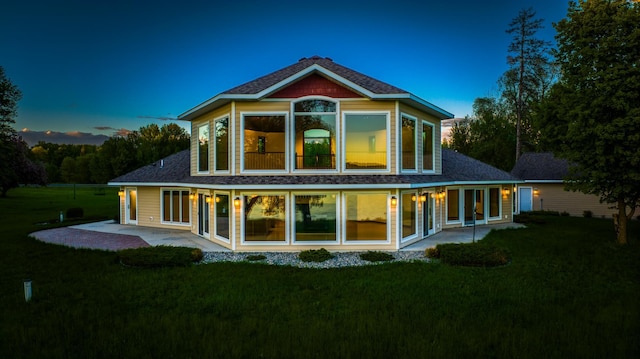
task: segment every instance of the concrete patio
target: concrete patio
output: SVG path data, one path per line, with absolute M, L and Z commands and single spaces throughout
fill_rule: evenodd
M 187 230 L 167 229 L 117 224 L 112 221 L 103 221 L 68 227 L 79 229 L 104 233 L 110 233 L 137 236 L 141 238 L 151 246 L 165 245 L 176 246 L 182 246 L 198 248 L 206 252 L 229 252 L 231 251 L 206 239 L 196 235 Z M 484 238 L 493 229 L 497 230 L 509 228 L 524 228 L 524 225 L 516 223 L 475 226 L 475 236 L 474 234 L 474 227 L 469 227 L 448 229 L 421 240 L 400 250 L 403 251 L 423 251 L 429 247 L 434 247 L 438 244 L 445 243 L 467 243 Z

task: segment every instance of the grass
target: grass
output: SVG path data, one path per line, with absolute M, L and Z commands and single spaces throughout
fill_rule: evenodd
M 9 191 L 9 198 L 0 199 L 0 277 L 0 357 L 5 358 L 220 357 L 321 357 L 359 358 L 420 357 L 598 357 L 621 358 L 640 357 L 640 267 L 639 222 L 633 221 L 630 234 L 633 243 L 625 247 L 615 246 L 612 225 L 609 220 L 548 216 L 543 224 L 520 230 L 493 231 L 484 241 L 511 251 L 512 264 L 495 268 L 458 267 L 441 264 L 391 262 L 383 265 L 324 270 L 235 263 L 220 263 L 172 268 L 139 269 L 120 266 L 116 253 L 74 249 L 37 242 L 25 234 L 47 226 L 35 225 L 70 207 L 83 207 L 85 216 L 112 218 L 117 212 L 117 193 L 95 196 L 91 190 L 78 189 L 76 200 L 69 196 L 68 189 L 19 189 Z M 25 278 L 33 279 L 33 300 L 26 304 L 21 287 Z

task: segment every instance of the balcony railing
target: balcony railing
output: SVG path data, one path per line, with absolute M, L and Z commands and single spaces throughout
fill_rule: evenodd
M 244 152 L 244 170 L 285 170 L 285 152 Z
M 335 155 L 331 154 L 316 154 L 318 155 L 304 156 L 300 156 L 296 155 L 296 169 L 335 169 Z

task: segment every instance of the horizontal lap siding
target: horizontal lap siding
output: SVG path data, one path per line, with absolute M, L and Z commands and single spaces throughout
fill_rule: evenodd
M 186 226 L 172 225 L 162 224 L 161 222 L 162 214 L 160 204 L 161 192 L 159 187 L 137 187 L 138 209 L 138 225 L 147 227 L 166 228 L 190 231 L 191 227 L 190 225 Z M 191 222 L 194 223 L 193 216 Z
M 416 131 L 418 131 L 417 142 L 418 153 L 420 153 L 423 144 L 422 141 L 422 121 L 424 120 L 434 125 L 433 127 L 434 133 L 434 147 L 435 165 L 434 169 L 436 174 L 442 174 L 441 158 L 442 150 L 440 144 L 441 140 L 441 121 L 435 117 L 426 113 L 400 103 L 400 112 L 417 118 Z M 422 156 L 419 156 L 419 168 L 423 169 Z M 401 125 L 399 122 L 398 124 L 399 128 Z

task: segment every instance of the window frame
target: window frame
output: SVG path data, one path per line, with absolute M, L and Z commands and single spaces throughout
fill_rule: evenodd
M 444 216 L 446 224 L 459 224 L 463 223 L 462 218 L 461 212 L 463 208 L 463 203 L 460 202 L 463 200 L 463 196 L 460 195 L 461 191 L 461 188 L 445 188 L 445 192 L 446 194 L 444 199 L 445 203 L 445 214 Z M 458 219 L 454 220 L 449 220 L 449 197 L 450 199 L 449 191 L 457 191 L 458 195 L 458 205 L 457 203 L 458 208 L 457 215 Z
M 341 126 L 340 124 L 341 132 L 341 144 L 342 144 L 340 153 L 341 157 L 340 164 L 340 171 L 347 173 L 391 173 L 391 111 L 343 111 L 341 114 Z M 348 169 L 346 161 L 347 157 L 347 134 L 346 130 L 347 122 L 347 117 L 351 115 L 384 115 L 386 118 L 385 124 L 386 128 L 386 168 L 382 169 Z
M 232 162 L 231 157 L 232 151 L 231 147 L 232 143 L 232 137 L 231 132 L 232 128 L 231 121 L 229 114 L 216 118 L 213 121 L 213 157 L 213 173 L 227 174 L 231 173 Z M 218 170 L 218 160 L 217 141 L 218 137 L 216 131 L 216 124 L 221 121 L 226 119 L 227 121 L 227 170 Z
M 342 239 L 341 243 L 351 245 L 380 245 L 391 244 L 392 237 L 391 235 L 392 213 L 393 209 L 390 204 L 392 195 L 391 191 L 343 191 L 341 195 L 342 208 L 341 209 L 341 219 L 342 228 L 341 235 Z M 351 240 L 347 239 L 347 219 L 348 221 L 347 212 L 348 211 L 347 204 L 347 195 L 376 195 L 383 194 L 386 198 L 385 202 L 386 202 L 385 208 L 386 212 L 386 240 Z
M 240 142 L 242 147 L 240 149 L 242 154 L 240 157 L 240 174 L 253 173 L 285 173 L 289 172 L 289 162 L 288 157 L 290 153 L 290 145 L 288 140 L 290 136 L 289 116 L 289 112 L 277 111 L 261 111 L 257 112 L 241 112 L 240 115 L 241 120 L 240 123 Z M 284 116 L 284 169 L 245 169 L 245 153 L 244 149 L 245 143 L 245 118 L 248 116 Z
M 290 245 L 290 225 L 287 223 L 290 210 L 290 201 L 288 193 L 280 191 L 276 192 L 246 191 L 235 193 L 240 199 L 241 204 L 239 210 L 240 215 L 238 217 L 240 221 L 240 242 L 242 246 L 260 246 L 264 245 L 273 246 L 285 246 Z M 284 217 L 284 241 L 246 241 L 246 231 L 245 196 L 250 196 L 252 195 L 257 195 L 265 197 L 268 196 L 282 196 L 285 202 L 284 206 L 285 210 Z
M 292 244 L 297 245 L 310 245 L 314 246 L 323 245 L 340 245 L 342 221 L 342 217 L 340 216 L 341 210 L 341 201 L 340 193 L 337 191 L 297 191 L 291 193 L 291 207 L 292 209 L 289 217 L 290 223 L 290 231 Z M 296 196 L 300 195 L 335 195 L 335 216 L 336 226 L 335 233 L 336 239 L 332 241 L 297 241 L 296 224 L 296 211 L 295 207 L 296 203 Z
M 398 160 L 400 164 L 400 171 L 406 173 L 414 173 L 418 172 L 418 159 L 419 155 L 418 146 L 418 118 L 414 116 L 410 115 L 406 113 L 400 113 L 399 134 L 399 147 Z M 404 118 L 413 121 L 413 153 L 414 159 L 413 164 L 414 168 L 404 168 L 404 153 L 403 149 L 404 145 L 403 127 L 403 122 Z
M 193 221 L 192 214 L 192 208 L 193 206 L 192 201 L 189 197 L 190 193 L 190 189 L 183 187 L 160 187 L 160 204 L 159 213 L 160 223 L 164 225 L 179 226 L 190 226 Z M 188 205 L 188 222 L 184 222 L 180 220 L 179 222 L 173 221 L 174 213 L 174 205 L 172 200 L 174 191 L 179 191 L 181 196 L 186 192 L 186 197 Z M 165 190 L 170 192 L 170 211 L 169 215 L 170 219 L 171 220 L 167 221 L 164 218 L 164 211 L 165 207 L 164 194 Z M 184 216 L 183 202 L 182 197 L 180 203 L 180 208 L 181 212 L 179 214 L 181 220 Z
M 423 142 L 420 150 L 422 166 L 422 173 L 435 173 L 436 169 L 436 159 L 435 161 L 436 153 L 435 128 L 435 124 L 432 123 L 426 120 L 422 120 L 421 123 L 422 123 L 421 134 L 421 139 Z M 431 141 L 432 145 L 432 158 L 431 169 L 426 169 L 424 165 L 424 142 L 422 138 L 422 134 L 424 134 L 424 125 L 431 127 L 431 133 L 432 137 Z
M 397 205 L 398 210 L 399 214 L 399 220 L 398 224 L 401 243 L 414 239 L 418 236 L 419 230 L 419 226 L 418 203 L 420 199 L 420 195 L 417 190 L 410 190 L 406 191 L 401 191 L 399 197 L 399 201 Z M 413 196 L 413 199 L 410 198 L 410 201 L 413 202 L 413 216 L 414 232 L 407 236 L 403 236 L 404 220 L 404 195 L 406 195 L 409 194 Z
M 291 153 L 290 167 L 292 172 L 301 173 L 319 173 L 323 172 L 328 173 L 334 173 L 339 172 L 340 166 L 341 143 L 339 133 L 340 125 L 339 121 L 340 107 L 340 101 L 329 97 L 321 96 L 305 96 L 297 99 L 290 104 L 292 114 L 290 143 L 292 148 Z M 335 146 L 334 161 L 335 167 L 328 169 L 320 169 L 304 168 L 298 169 L 296 165 L 297 158 L 295 149 L 296 143 L 296 115 L 305 116 L 311 116 L 315 115 L 328 116 L 334 115 L 335 131 L 333 142 L 334 141 Z M 295 112 L 295 106 L 297 103 L 314 100 L 318 100 L 330 102 L 335 105 L 335 112 Z
M 214 191 L 211 195 L 213 199 L 213 206 L 212 210 L 213 214 L 213 226 L 209 226 L 213 228 L 213 235 L 215 239 L 226 243 L 230 243 L 234 228 L 233 225 L 233 211 L 234 213 L 233 201 L 231 193 L 226 191 Z M 218 197 L 218 195 L 226 195 L 228 198 L 228 224 L 229 238 L 221 237 L 223 236 L 218 235 L 218 224 L 217 207 L 218 203 L 216 200 Z
M 488 211 L 487 221 L 498 220 L 502 219 L 502 199 L 503 195 L 502 192 L 502 188 L 499 186 L 491 186 L 487 188 L 488 198 L 487 203 L 488 209 L 487 213 Z M 498 192 L 497 205 L 498 203 L 498 215 L 496 216 L 491 216 L 491 190 L 497 190 Z
M 210 154 L 211 150 L 211 130 L 210 121 L 205 121 L 207 122 L 197 125 L 196 150 L 197 159 L 196 160 L 196 170 L 198 174 L 207 174 L 211 173 L 211 158 Z M 206 127 L 207 127 L 207 157 L 206 161 L 207 169 L 202 171 L 201 166 L 201 156 L 200 129 Z

